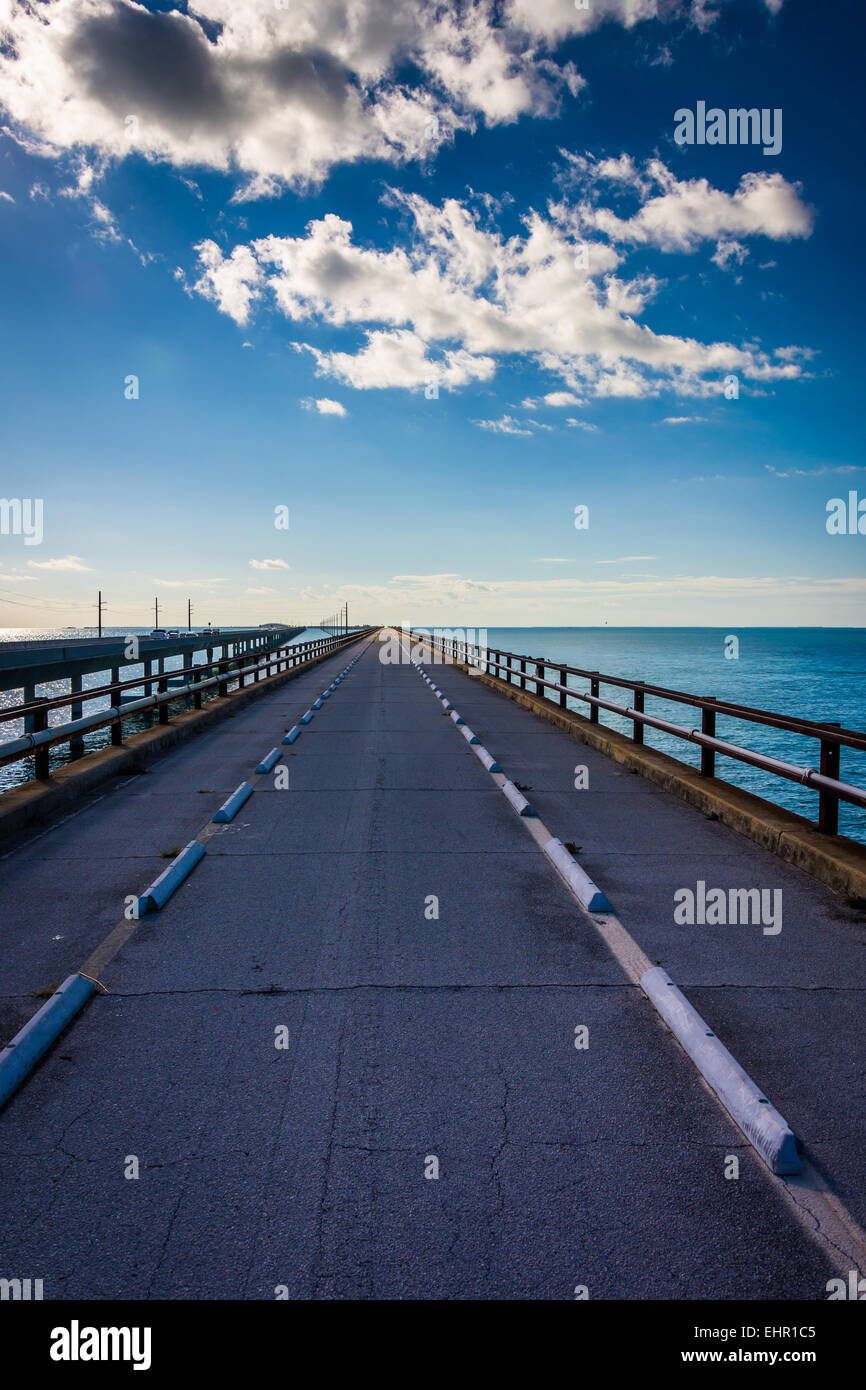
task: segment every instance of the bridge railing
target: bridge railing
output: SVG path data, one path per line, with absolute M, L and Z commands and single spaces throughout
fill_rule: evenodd
M 700 775 L 707 778 L 716 777 L 715 760 L 717 753 L 819 792 L 817 828 L 827 834 L 838 834 L 839 801 L 866 808 L 866 789 L 840 779 L 841 748 L 845 747 L 866 752 L 866 732 L 846 729 L 837 724 L 807 720 L 576 667 L 547 659 L 469 644 L 453 637 L 439 638 L 425 633 L 409 632 L 412 641 L 435 648 L 448 659 L 475 667 L 523 690 L 529 689 L 565 709 L 570 699 L 589 705 L 589 723 L 598 724 L 600 711 L 606 710 L 632 722 L 632 741 L 642 745 L 646 726 L 701 747 Z M 818 740 L 820 751 L 818 768 L 792 763 L 717 737 L 716 720 L 721 715 Z M 701 728 L 689 728 L 645 711 L 646 696 L 693 707 L 701 712 Z M 602 696 L 601 686 L 630 690 L 633 702 L 627 705 Z M 570 676 L 589 681 L 588 692 L 569 683 Z M 557 680 L 546 673 L 556 672 Z
M 122 745 L 124 720 L 148 711 L 158 711 L 158 723 L 170 723 L 169 704 L 191 699 L 193 708 L 201 710 L 205 693 L 227 696 L 230 688 L 242 689 L 251 678 L 254 682 L 331 654 L 363 634 L 356 631 L 344 637 L 326 637 L 274 647 L 263 656 L 258 653 L 244 653 L 158 673 L 33 701 L 0 711 L 0 725 L 23 718 L 32 721 L 32 732 L 0 743 L 0 767 L 33 755 L 37 780 L 49 778 L 50 748 L 63 743 L 79 743 L 85 733 L 110 726 L 112 746 Z M 49 713 L 55 709 L 79 705 L 101 698 L 113 699 L 110 708 L 48 727 Z M 125 692 L 147 689 L 146 695 L 120 703 Z M 183 680 L 182 686 L 169 690 L 169 681 Z

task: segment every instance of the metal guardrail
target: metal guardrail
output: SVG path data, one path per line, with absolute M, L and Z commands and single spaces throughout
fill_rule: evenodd
M 542 698 L 553 698 L 564 709 L 570 699 L 588 704 L 590 723 L 598 724 L 601 709 L 614 713 L 632 722 L 634 743 L 644 743 L 644 728 L 648 726 L 701 747 L 700 776 L 715 777 L 715 755 L 720 754 L 813 789 L 819 793 L 817 829 L 832 836 L 838 833 L 839 801 L 866 808 L 866 789 L 839 779 L 841 747 L 866 751 L 866 732 L 844 729 L 838 724 L 800 719 L 725 701 L 565 665 L 548 659 L 471 645 L 451 637 L 440 638 L 410 630 L 410 639 L 442 652 L 445 658 L 471 665 L 526 691 L 529 683 Z M 716 737 L 716 720 L 719 715 L 780 729 L 820 741 L 819 767 L 800 766 Z M 701 727 L 690 729 L 646 712 L 645 701 L 647 695 L 701 710 Z M 606 685 L 632 691 L 633 703 L 629 706 L 601 697 L 600 687 Z M 589 692 L 569 686 L 569 676 L 589 680 Z M 557 671 L 559 680 L 548 679 L 547 671 Z
M 0 767 L 34 755 L 36 779 L 45 780 L 49 775 L 49 751 L 54 745 L 79 741 L 84 733 L 111 726 L 111 745 L 120 746 L 123 740 L 123 720 L 148 710 L 158 710 L 159 724 L 169 724 L 169 703 L 191 698 L 195 709 L 202 709 L 204 693 L 215 690 L 219 696 L 227 696 L 231 684 L 236 690 L 244 687 L 251 676 L 256 681 L 330 654 L 365 634 L 360 630 L 343 637 L 327 637 L 273 648 L 262 657 L 259 653 L 247 653 L 177 669 L 35 701 L 0 711 L 0 724 L 23 718 L 33 719 L 33 732 L 0 743 Z M 108 709 L 49 727 L 48 716 L 52 709 L 84 704 L 95 699 L 123 695 L 123 691 L 140 690 L 143 686 L 149 693 L 124 704 L 114 703 Z M 169 690 L 168 681 L 186 677 L 182 687 Z

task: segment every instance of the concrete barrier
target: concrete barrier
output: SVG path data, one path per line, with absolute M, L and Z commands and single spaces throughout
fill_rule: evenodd
M 138 916 L 159 910 L 188 876 L 205 855 L 205 847 L 197 840 L 192 840 L 138 899 Z
M 480 744 L 472 749 L 489 773 L 502 774 L 501 767 L 484 746 Z
M 606 896 L 573 858 L 559 839 L 554 837 L 543 846 L 544 852 L 587 911 L 598 913 L 611 913 L 615 910 Z
M 774 1173 L 781 1175 L 799 1174 L 802 1166 L 795 1137 L 790 1127 L 720 1041 L 662 968 L 657 965 L 640 978 L 641 987 L 722 1103 Z
M 534 817 L 538 814 L 526 798 L 511 780 L 507 779 L 501 784 L 501 789 L 506 798 L 521 817 Z
M 264 757 L 256 767 L 255 772 L 258 774 L 264 774 L 270 771 L 280 759 L 283 756 L 279 747 L 275 747 Z
M 69 976 L 38 1011 L 0 1053 L 0 1107 L 11 1097 L 70 1021 L 85 1005 L 97 988 L 93 981 L 78 973 Z
M 220 807 L 212 818 L 213 823 L 222 824 L 230 822 L 252 794 L 254 788 L 245 780 Z

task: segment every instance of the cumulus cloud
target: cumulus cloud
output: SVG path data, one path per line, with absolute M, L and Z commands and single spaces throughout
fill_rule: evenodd
M 254 559 L 249 560 L 249 566 L 257 570 L 265 570 L 280 569 L 287 570 L 291 567 L 282 559 L 269 559 L 258 560 Z
M 438 206 L 419 195 L 389 191 L 387 201 L 411 220 L 410 244 L 378 248 L 356 242 L 351 222 L 331 213 L 310 222 L 300 237 L 268 236 L 224 252 L 211 239 L 198 245 L 199 274 L 192 288 L 243 326 L 264 303 L 293 322 L 349 331 L 354 350 L 295 343 L 314 358 L 318 373 L 359 389 L 439 385 L 448 389 L 491 379 L 501 358 L 527 355 L 562 383 L 542 400 L 551 407 L 580 403 L 588 396 L 629 399 L 655 394 L 663 385 L 694 396 L 720 394 L 725 373 L 764 383 L 802 376 L 802 362 L 768 354 L 753 344 L 707 343 L 654 330 L 639 320 L 656 291 L 652 276 L 622 274 L 625 251 L 598 239 L 589 246 L 589 269 L 576 269 L 575 250 L 580 212 L 567 202 L 550 203 L 546 213 L 527 212 L 521 233 L 506 236 L 486 217 L 452 197 Z M 694 250 L 694 239 L 687 236 L 682 251 Z
M 274 195 L 284 186 L 320 182 L 334 163 L 374 159 L 396 164 L 424 159 L 479 118 L 489 124 L 513 121 L 522 114 L 553 115 L 564 92 L 577 92 L 583 81 L 569 62 L 561 67 L 546 52 L 546 37 L 497 23 L 493 0 L 441 4 L 432 0 L 397 6 L 390 0 L 292 0 L 283 7 L 258 0 L 200 0 L 155 11 L 127 0 L 50 0 L 37 6 L 0 6 L 4 44 L 0 70 L 0 99 L 18 132 L 43 153 L 88 150 L 106 158 L 121 158 L 134 151 L 180 168 L 207 167 L 244 176 L 237 200 Z
M 345 417 L 347 412 L 343 404 L 327 397 L 315 399 L 309 398 L 302 401 L 303 407 L 308 410 L 315 410 L 324 415 L 331 415 Z
M 546 394 L 542 399 L 545 405 L 556 408 L 562 408 L 573 405 L 579 405 L 583 402 L 574 393 L 566 391 L 559 391 Z
M 559 42 L 610 20 L 628 28 L 647 20 L 683 20 L 705 27 L 715 13 L 708 0 L 596 0 L 583 12 L 563 0 L 507 0 L 504 9 L 490 0 L 286 0 L 193 0 L 152 10 L 130 0 L 45 0 L 33 5 L 0 0 L 0 100 L 18 137 L 43 155 L 72 150 L 111 161 L 134 153 L 184 169 L 203 167 L 241 176 L 236 200 L 272 196 L 284 187 L 320 182 L 334 164 L 378 159 L 394 165 L 425 160 L 459 130 L 554 114 L 565 96 L 576 94 L 585 83 L 571 61 L 559 64 L 552 55 Z M 756 0 L 776 12 L 781 0 Z
M 712 186 L 706 178 L 680 180 L 657 158 L 638 166 L 628 155 L 598 160 L 566 152 L 568 181 L 583 185 L 586 194 L 576 208 L 563 211 L 575 227 L 605 235 L 613 243 L 651 246 L 667 252 L 692 252 L 707 239 L 720 243 L 715 256 L 744 258 L 737 238 L 754 236 L 786 241 L 810 236 L 814 222 L 814 211 L 802 200 L 800 187 L 776 172 L 746 173 L 732 194 Z M 640 205 L 631 216 L 620 216 L 611 207 L 597 205 L 601 190 L 612 186 L 618 194 L 630 193 Z

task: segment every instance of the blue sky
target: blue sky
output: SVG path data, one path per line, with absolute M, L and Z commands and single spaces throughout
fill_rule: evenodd
M 189 595 L 203 623 L 315 618 L 346 601 L 357 619 L 455 624 L 863 624 L 865 536 L 826 534 L 827 500 L 866 490 L 860 437 L 863 190 L 850 133 L 859 98 L 860 19 L 855 5 L 816 8 L 810 0 L 592 0 L 584 13 L 565 0 L 389 5 L 383 0 L 292 0 L 290 11 L 249 0 L 139 6 L 107 0 L 49 0 L 30 14 L 1 0 L 0 272 L 2 276 L 4 497 L 44 498 L 43 543 L 0 534 L 0 625 L 85 623 L 101 586 L 113 625 L 147 623 L 157 593 L 167 622 L 181 622 Z M 677 145 L 674 114 L 698 105 L 782 111 L 782 149 L 774 156 L 753 144 Z M 275 507 L 289 507 L 289 531 L 274 528 Z M 589 507 L 589 528 L 574 529 L 576 505 Z M 138 377 L 139 399 L 124 398 L 127 377 Z M 733 373 L 739 398 L 722 394 Z

